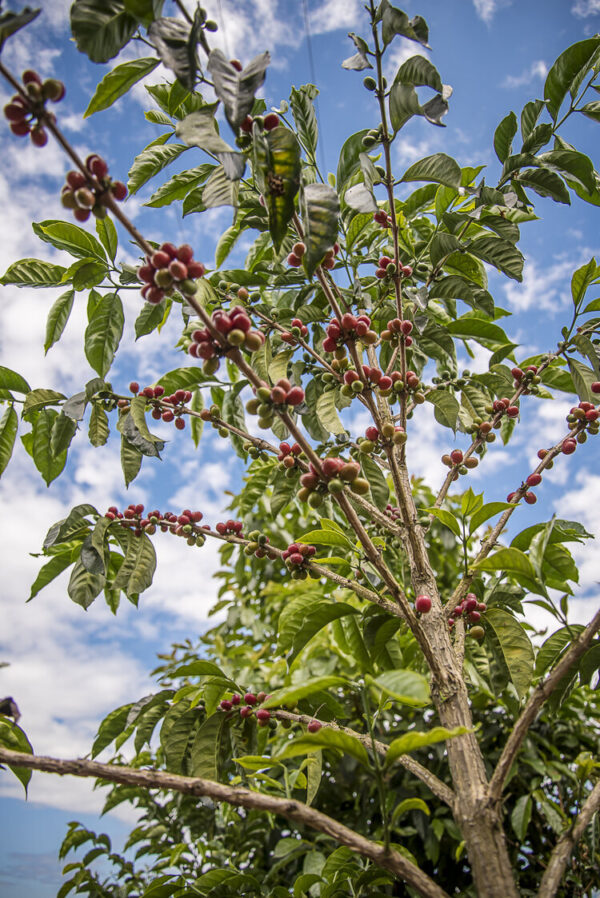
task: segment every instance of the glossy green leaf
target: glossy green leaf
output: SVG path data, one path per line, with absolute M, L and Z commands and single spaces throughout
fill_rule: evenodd
M 161 17 L 152 22 L 148 30 L 148 37 L 155 47 L 163 65 L 172 71 L 181 85 L 188 91 L 194 91 L 199 66 L 198 57 L 198 43 L 201 32 L 201 20 L 200 13 L 196 12 L 191 22 L 176 17 Z
M 61 286 L 66 271 L 64 267 L 52 264 L 42 260 L 27 258 L 14 263 L 10 266 L 0 280 L 1 285 L 15 285 L 21 287 L 38 287 Z
M 307 733 L 292 740 L 285 747 L 274 759 L 281 760 L 323 749 L 335 749 L 353 757 L 366 767 L 369 767 L 369 758 L 366 747 L 358 739 L 343 732 L 324 726 L 316 733 Z
M 11 458 L 17 434 L 18 424 L 18 416 L 12 405 L 6 408 L 0 421 L 0 477 L 6 468 Z
M 389 502 L 390 497 L 390 493 L 386 477 L 384 472 L 378 463 L 372 458 L 366 455 L 361 460 L 362 467 L 364 475 L 369 482 L 372 498 L 375 505 L 383 511 Z
M 463 726 L 456 727 L 452 729 L 448 729 L 441 726 L 437 726 L 426 732 L 414 731 L 410 731 L 392 741 L 388 749 L 385 760 L 386 767 L 390 765 L 401 756 L 415 750 L 462 735 L 469 732 L 468 728 Z
M 339 417 L 335 403 L 335 391 L 331 390 L 322 393 L 318 398 L 316 404 L 316 414 L 322 426 L 329 432 L 335 434 L 344 434 L 346 431 Z
M 301 148 L 294 133 L 281 125 L 264 135 L 254 137 L 254 174 L 264 198 L 269 218 L 269 229 L 277 252 L 287 232 L 288 225 L 295 211 L 294 200 L 299 188 L 301 165 Z
M 511 110 L 502 120 L 496 129 L 494 136 L 494 148 L 497 156 L 500 162 L 504 163 L 511 153 L 512 149 L 512 142 L 517 130 L 517 121 L 515 113 Z
M 307 84 L 298 88 L 292 87 L 290 98 L 290 105 L 300 140 L 307 153 L 314 159 L 316 155 L 318 139 L 318 124 L 316 112 L 313 100 L 318 96 L 318 90 L 313 84 Z
M 113 585 L 114 589 L 121 589 L 132 600 L 136 600 L 140 593 L 147 589 L 151 585 L 156 566 L 156 555 L 153 543 L 146 534 L 142 533 L 140 537 L 131 536 L 124 560 L 114 581 Z
M 32 584 L 28 601 L 34 598 L 41 590 L 58 576 L 68 567 L 72 564 L 71 552 L 68 553 L 55 556 L 42 566 L 33 584 Z
M 354 550 L 354 545 L 344 534 L 332 529 L 320 529 L 311 531 L 296 539 L 297 543 L 331 546 L 336 546 L 349 551 Z
M 432 508 L 423 509 L 438 519 L 459 538 L 461 537 L 461 530 L 460 523 L 452 512 L 446 509 L 432 507 Z
M 115 738 L 125 730 L 127 719 L 132 706 L 131 703 L 111 711 L 98 727 L 98 732 L 93 744 L 91 754 L 92 758 L 96 757 L 101 751 L 113 742 Z
M 108 416 L 102 407 L 98 404 L 94 404 L 91 411 L 89 425 L 89 436 L 90 442 L 95 448 L 103 445 L 107 442 L 109 434 L 109 427 Z
M 72 311 L 74 299 L 74 291 L 70 290 L 60 296 L 53 304 L 48 314 L 45 336 L 44 347 L 45 352 L 60 339 Z
M 0 716 L 0 745 L 1 745 L 11 750 L 28 754 L 33 754 L 33 749 L 24 731 L 14 722 L 3 716 Z M 28 785 L 33 771 L 27 768 L 15 767 L 8 765 L 11 770 L 24 787 L 26 794 Z M 2 22 L 0 17 L 0 36 Z
M 554 172 L 547 169 L 529 169 L 520 173 L 518 183 L 526 187 L 529 187 L 541 196 L 550 198 L 557 202 L 565 204 L 570 204 L 570 194 L 564 182 L 559 175 Z
M 262 707 L 269 709 L 285 706 L 293 706 L 297 705 L 299 701 L 312 695 L 317 692 L 325 691 L 336 687 L 347 686 L 347 679 L 337 676 L 322 676 L 309 679 L 299 684 L 281 688 L 272 693 L 269 699 L 262 703 Z
M 32 9 L 26 5 L 21 12 L 17 13 L 9 11 L 0 14 L 0 49 L 9 37 L 27 25 L 37 17 L 41 11 L 40 9 Z
M 338 232 L 340 207 L 338 195 L 333 188 L 325 184 L 309 184 L 304 187 L 301 199 L 301 206 L 304 231 L 304 241 L 307 249 L 303 259 L 305 269 L 310 278 L 321 262 L 326 252 L 331 249 L 336 241 Z
M 31 388 L 26 380 L 21 375 L 9 368 L 0 365 L 0 389 L 15 392 L 27 394 L 31 392 Z
M 547 107 L 552 117 L 556 121 L 560 108 L 568 91 L 573 96 L 573 90 L 580 83 L 582 73 L 585 74 L 589 65 L 594 58 L 600 44 L 600 38 L 596 36 L 573 44 L 566 49 L 557 59 L 550 69 L 546 78 L 544 89 L 544 96 Z
M 531 817 L 532 809 L 532 800 L 531 795 L 521 795 L 516 802 L 511 815 L 511 824 L 514 831 L 520 841 L 524 842 Z
M 211 104 L 189 114 L 176 125 L 176 134 L 179 139 L 188 146 L 195 146 L 212 154 L 227 153 L 235 152 L 231 146 L 219 135 L 215 116 L 217 104 Z
M 597 379 L 594 371 L 573 357 L 569 357 L 568 362 L 569 368 L 577 394 L 582 401 L 595 402 L 595 395 L 591 390 L 591 386 Z
M 228 723 L 226 716 L 219 711 L 206 719 L 196 732 L 190 751 L 190 776 L 196 776 L 215 781 L 219 779 L 219 770 L 222 753 L 221 742 L 224 730 Z
M 517 281 L 521 282 L 524 259 L 522 254 L 511 242 L 498 237 L 488 236 L 475 238 L 469 245 L 469 252 L 482 260 L 491 264 L 499 270 Z
M 394 83 L 398 83 L 410 84 L 416 86 L 428 86 L 436 91 L 441 93 L 443 88 L 441 78 L 437 70 L 428 58 L 422 55 L 415 55 L 404 61 L 400 66 L 394 78 Z
M 452 394 L 442 390 L 434 390 L 427 393 L 426 398 L 434 407 L 434 418 L 443 426 L 451 428 L 455 433 L 456 431 L 460 406 L 458 402 Z
M 218 165 L 211 173 L 203 188 L 197 188 L 189 194 L 184 202 L 183 211 L 184 216 L 193 212 L 198 212 L 208 208 L 214 208 L 226 205 L 237 207 L 239 186 L 237 182 L 228 178 L 222 165 Z M 194 204 L 190 202 L 199 191 L 200 201 Z
M 137 28 L 137 21 L 125 11 L 123 3 L 118 0 L 78 0 L 71 6 L 71 32 L 79 50 L 86 54 L 92 62 L 104 63 L 113 58 L 131 38 Z
M 510 548 L 501 548 L 493 554 L 484 559 L 477 564 L 477 569 L 488 571 L 503 571 L 509 573 L 521 574 L 533 580 L 537 577 L 533 566 L 530 560 L 523 552 L 516 548 Z
M 76 420 L 62 412 L 54 418 L 52 426 L 50 440 L 50 445 L 52 454 L 57 457 L 68 449 L 77 429 L 77 425 Z
M 422 707 L 427 705 L 431 702 L 428 681 L 424 676 L 414 670 L 388 670 L 375 678 L 367 676 L 367 681 L 377 689 L 382 691 L 384 695 L 398 702 L 415 707 Z
M 120 457 L 125 483 L 127 487 L 137 476 L 141 467 L 143 457 L 141 452 L 127 440 L 125 436 L 122 436 L 121 443 Z
M 527 140 L 537 122 L 542 110 L 546 107 L 542 100 L 537 99 L 527 103 L 523 108 L 521 115 L 521 131 L 523 139 Z
M 79 559 L 75 564 L 70 578 L 67 590 L 68 594 L 72 601 L 84 608 L 85 611 L 93 602 L 102 590 L 106 581 L 104 575 L 91 573 L 84 566 Z
M 160 171 L 180 156 L 188 147 L 183 144 L 167 144 L 163 145 L 151 145 L 137 155 L 129 172 L 128 189 L 131 195 L 135 194 L 143 185 Z
M 445 154 L 439 153 L 424 158 L 411 165 L 400 180 L 403 181 L 431 181 L 455 188 L 461 187 L 461 171 L 457 161 Z
M 73 223 L 59 220 L 47 220 L 32 224 L 33 231 L 41 240 L 80 259 L 94 259 L 102 263 L 106 263 L 106 256 L 103 246 L 90 232 Z
M 109 108 L 115 101 L 129 91 L 131 87 L 156 68 L 160 60 L 150 57 L 144 57 L 119 64 L 106 74 L 96 88 L 95 92 L 84 114 L 84 118 L 89 116 L 96 112 Z
M 62 472 L 66 463 L 67 454 L 65 450 L 55 456 L 52 449 L 51 438 L 53 423 L 58 414 L 55 409 L 43 408 L 37 412 L 33 420 L 33 426 L 29 446 L 25 443 L 26 448 L 30 453 L 38 470 L 42 476 L 47 486 Z
M 215 383 L 214 377 L 209 377 L 202 372 L 201 368 L 197 367 L 181 367 L 173 370 L 160 377 L 156 384 L 163 386 L 167 394 L 172 394 L 178 389 L 187 389 L 192 390 L 200 384 L 205 383 Z
M 252 109 L 256 92 L 260 86 L 264 83 L 266 71 L 270 61 L 269 53 L 265 52 L 253 58 L 249 64 L 240 72 L 232 65 L 228 58 L 222 51 L 217 49 L 210 52 L 207 67 L 212 76 L 215 92 L 223 104 L 228 122 L 236 134 L 240 125 Z
M 514 504 L 505 502 L 498 501 L 485 504 L 477 511 L 471 517 L 469 529 L 469 535 L 471 535 L 486 521 L 497 514 L 515 506 Z
M 396 132 L 401 129 L 406 122 L 413 116 L 422 114 L 422 108 L 416 90 L 412 85 L 398 82 L 393 84 L 390 91 L 389 100 L 390 120 L 394 131 Z
M 537 676 L 543 676 L 549 669 L 555 665 L 562 655 L 570 645 L 581 633 L 585 628 L 580 625 L 572 625 L 563 627 L 556 631 L 547 638 L 539 649 L 535 661 L 535 672 Z
M 233 248 L 242 231 L 237 223 L 224 231 L 218 240 L 215 252 L 215 267 L 219 268 L 223 263 Z
M 124 317 L 122 302 L 118 293 L 109 293 L 104 295 L 98 304 L 85 332 L 85 351 L 86 357 L 91 366 L 101 377 L 105 377 L 110 368 L 123 333 Z
M 428 47 L 428 29 L 425 20 L 420 16 L 414 16 L 410 20 L 406 13 L 386 2 L 383 6 L 383 13 L 381 17 L 384 48 L 398 35 Z
M 404 814 L 410 811 L 419 810 L 428 816 L 432 815 L 426 803 L 422 799 L 416 798 L 409 798 L 401 801 L 394 809 L 391 820 L 392 825 Z
M 91 515 L 97 515 L 98 513 L 94 506 L 87 504 L 81 504 L 71 509 L 71 510 L 66 518 L 54 524 L 48 531 L 44 540 L 43 548 L 48 549 L 58 544 L 66 542 L 70 540 L 75 536 L 79 536 L 89 531 L 90 527 L 87 517 Z
M 336 178 L 336 183 L 339 191 L 343 191 L 347 183 L 352 175 L 360 165 L 360 154 L 364 152 L 363 139 L 368 134 L 368 129 L 364 129 L 359 131 L 347 138 L 342 147 L 338 163 Z
M 533 648 L 529 638 L 523 626 L 509 613 L 499 608 L 494 607 L 488 609 L 485 615 L 485 623 L 492 628 L 499 642 L 504 660 L 508 669 L 512 681 L 521 699 L 525 697 L 529 691 L 533 679 L 535 662 Z M 519 550 L 500 550 L 506 552 Z
M 192 189 L 204 183 L 217 166 L 205 162 L 201 165 L 174 175 L 156 190 L 144 205 L 155 208 L 166 206 L 177 200 L 183 200 Z

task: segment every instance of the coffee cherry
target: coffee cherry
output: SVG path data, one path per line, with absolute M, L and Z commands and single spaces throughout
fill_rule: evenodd
M 417 612 L 422 613 L 428 613 L 431 609 L 432 603 L 430 597 L 427 595 L 419 595 L 416 599 L 415 604 L 415 608 Z
M 178 417 L 175 422 L 175 426 L 176 428 L 181 430 L 185 428 L 185 422 L 184 418 L 180 417 Z
M 244 700 L 246 703 L 246 705 L 255 705 L 257 702 L 257 698 L 255 694 L 250 692 L 247 692 L 244 696 Z
M 312 734 L 317 733 L 322 727 L 321 721 L 316 720 L 312 720 L 308 723 L 307 728 L 308 732 Z
M 479 626 L 472 626 L 469 631 L 469 635 L 477 640 L 480 640 L 484 638 L 485 634 L 483 627 Z
M 48 142 L 48 136 L 46 131 L 40 124 L 31 129 L 30 138 L 33 144 L 38 147 L 44 147 Z
M 265 131 L 270 131 L 274 129 L 278 126 L 280 121 L 278 115 L 275 113 L 268 113 L 264 118 L 263 124 Z
M 268 721 L 271 716 L 270 711 L 266 709 L 260 709 L 256 712 L 256 716 L 259 721 Z

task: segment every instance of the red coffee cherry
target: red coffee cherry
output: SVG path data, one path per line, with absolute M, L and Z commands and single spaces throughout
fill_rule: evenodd
M 431 609 L 432 604 L 431 599 L 428 595 L 419 595 L 416 599 L 415 604 L 415 608 L 417 612 L 422 613 L 428 613 Z
M 307 728 L 308 732 L 312 734 L 317 733 L 322 727 L 321 721 L 316 720 L 312 720 L 308 723 Z

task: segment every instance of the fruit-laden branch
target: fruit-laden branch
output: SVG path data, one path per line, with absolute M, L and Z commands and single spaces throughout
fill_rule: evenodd
M 431 792 L 452 808 L 455 797 L 454 792 L 434 774 L 425 767 L 408 755 L 401 755 L 394 761 L 406 769 L 428 786 Z M 386 756 L 389 746 L 382 742 L 376 740 L 373 742 L 370 735 L 364 735 L 350 728 L 342 726 L 334 722 L 318 720 L 322 728 L 328 728 L 345 733 L 358 740 L 364 744 L 366 748 L 370 750 L 374 749 L 382 758 Z M 287 720 L 307 725 L 317 719 L 312 716 L 280 710 L 275 710 L 271 712 L 274 717 L 281 720 Z
M 590 793 L 581 810 L 575 819 L 574 824 L 562 834 L 551 854 L 537 894 L 538 898 L 553 898 L 561 884 L 566 865 L 574 847 L 583 835 L 594 815 L 600 808 L 600 782 L 598 782 Z
M 548 676 L 536 686 L 523 711 L 517 721 L 505 745 L 490 782 L 488 797 L 491 802 L 495 803 L 499 801 L 506 780 L 524 739 L 543 704 L 576 662 L 588 648 L 595 634 L 600 628 L 600 609 L 585 629 L 575 640 L 569 649 Z
M 234 806 L 265 811 L 279 815 L 329 836 L 341 845 L 385 868 L 414 888 L 423 898 L 449 898 L 448 894 L 414 864 L 397 852 L 371 841 L 328 816 L 295 800 L 262 794 L 243 788 L 235 788 L 216 782 L 199 778 L 186 777 L 152 769 L 136 769 L 81 759 L 63 760 L 48 757 L 25 754 L 0 747 L 0 761 L 12 767 L 21 767 L 63 775 L 68 774 L 83 777 L 94 777 L 110 782 L 139 786 L 148 789 L 157 788 L 194 796 L 206 796 L 217 802 L 224 802 Z

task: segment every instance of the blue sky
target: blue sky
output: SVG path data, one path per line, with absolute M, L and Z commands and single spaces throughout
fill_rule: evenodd
M 99 720 L 111 709 L 151 691 L 154 654 L 176 639 L 201 633 L 217 588 L 210 580 L 217 558 L 210 544 L 190 557 L 178 540 L 157 540 L 159 567 L 153 588 L 142 597 L 139 610 L 125 606 L 115 619 L 99 601 L 86 613 L 69 602 L 63 577 L 26 606 L 25 602 L 39 563 L 27 553 L 38 551 L 47 528 L 77 502 L 90 501 L 100 509 L 135 501 L 174 507 L 199 506 L 211 524 L 220 519 L 224 489 L 235 489 L 241 470 L 223 441 L 209 433 L 196 454 L 187 433 L 164 427 L 168 442 L 161 469 L 148 463 L 128 493 L 124 490 L 116 443 L 94 451 L 81 434 L 71 451 L 66 473 L 47 490 L 21 448 L 0 485 L 3 521 L 3 591 L 0 600 L 0 660 L 11 663 L 0 671 L 0 696 L 12 694 L 21 706 L 24 726 L 37 752 L 67 757 L 87 753 Z M 418 157 L 444 150 L 463 164 L 487 164 L 487 183 L 494 183 L 500 169 L 491 145 L 495 126 L 511 108 L 518 114 L 526 101 L 542 94 L 545 72 L 566 45 L 600 30 L 600 0 L 424 0 L 402 6 L 411 15 L 422 14 L 430 26 L 431 57 L 445 82 L 454 87 L 444 130 L 419 120 L 406 127 L 393 152 L 398 175 Z M 81 121 L 95 84 L 109 67 L 92 66 L 67 39 L 68 1 L 42 0 L 43 18 L 9 42 L 2 55 L 16 73 L 32 65 L 67 82 L 67 97 L 58 109 L 60 124 L 81 153 L 98 152 L 106 156 L 113 174 L 125 181 L 133 156 L 161 131 L 142 117 L 153 105 L 142 84 L 110 110 Z M 523 226 L 521 246 L 528 260 L 521 286 L 490 272 L 490 287 L 498 304 L 514 314 L 505 327 L 532 352 L 553 346 L 568 308 L 571 271 L 600 251 L 598 210 L 574 198 L 571 209 L 540 199 L 536 210 L 541 220 Z M 68 820 L 82 819 L 93 828 L 110 832 L 119 844 L 127 821 L 116 817 L 97 820 L 101 799 L 89 783 L 34 775 L 27 806 L 15 779 L 3 773 L 0 778 L 0 891 L 4 898 L 45 898 L 55 894 L 60 880 L 55 856 Z M 326 169 L 334 172 L 341 142 L 357 129 L 376 124 L 374 98 L 363 89 L 361 74 L 342 70 L 339 63 L 354 51 L 346 32 L 366 33 L 359 0 L 309 0 L 310 26 Z M 40 152 L 0 128 L 0 268 L 26 256 L 63 260 L 31 234 L 30 221 L 64 217 L 57 198 L 68 166 L 53 143 Z M 80 294 L 62 341 L 43 356 L 44 324 L 54 292 L 1 289 L 0 362 L 21 372 L 34 387 L 47 386 L 73 394 L 92 376 L 82 350 L 86 295 Z M 274 57 L 263 92 L 268 106 L 278 106 L 291 87 L 311 80 L 301 3 L 296 0 L 221 0 L 222 22 L 216 0 L 204 4 L 223 27 L 214 42 L 245 61 L 267 48 Z M 600 534 L 600 485 L 594 444 L 554 467 L 535 507 L 521 510 L 516 527 L 546 519 L 555 511 L 581 521 Z M 489 499 L 502 498 L 522 480 L 537 449 L 559 436 L 570 401 L 534 405 L 510 448 L 495 447 L 471 481 L 476 489 L 489 477 Z M 182 219 L 176 204 L 166 211 L 145 209 L 142 204 L 171 171 L 147 184 L 125 207 L 138 226 L 151 239 L 191 242 L 197 258 L 212 263 L 216 236 L 230 223 L 230 209 Z M 134 376 L 142 385 L 183 362 L 173 347 L 177 337 L 174 325 L 129 346 L 140 298 L 133 292 L 126 297 L 126 335 L 111 380 L 123 390 Z M 412 470 L 436 486 L 444 477 L 439 456 L 451 446 L 447 436 L 434 431 L 426 409 L 413 422 L 421 443 Z M 597 605 L 598 564 L 591 549 L 582 560 L 582 589 L 573 605 L 573 620 L 587 620 Z M 590 155 L 599 169 L 597 124 L 584 119 L 563 135 Z M 399 39 L 390 50 L 389 74 L 418 48 Z M 118 258 L 134 262 L 137 253 L 124 234 Z M 201 153 L 193 149 L 182 157 L 180 166 L 198 165 Z M 484 371 L 488 360 L 482 352 L 468 367 Z M 168 0 L 165 13 L 175 15 L 175 5 Z M 236 251 L 241 263 L 248 244 Z M 531 619 L 544 624 L 539 609 Z M 162 79 L 158 69 L 148 80 Z

